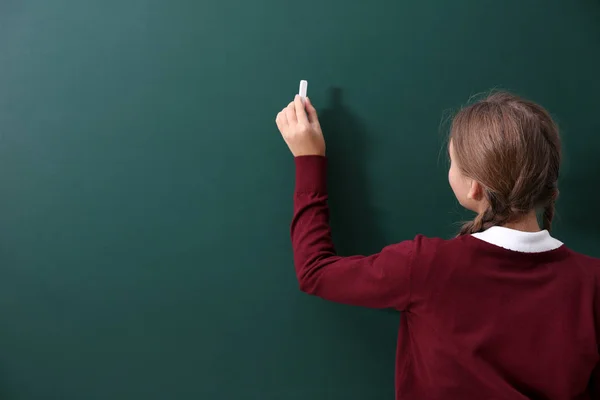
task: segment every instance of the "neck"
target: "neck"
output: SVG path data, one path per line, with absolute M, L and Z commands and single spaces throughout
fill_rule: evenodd
M 515 230 L 526 232 L 537 232 L 541 230 L 537 219 L 536 213 L 533 210 L 532 212 L 516 220 L 507 223 L 503 225 L 504 227 Z

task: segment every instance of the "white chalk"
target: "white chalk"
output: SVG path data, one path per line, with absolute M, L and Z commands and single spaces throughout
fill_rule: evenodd
M 299 95 L 300 95 L 303 102 L 306 98 L 307 94 L 307 86 L 308 84 L 306 80 L 301 80 L 300 82 L 299 91 Z

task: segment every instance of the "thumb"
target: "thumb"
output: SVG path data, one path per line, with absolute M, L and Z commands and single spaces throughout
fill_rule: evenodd
M 308 113 L 308 118 L 311 123 L 318 123 L 318 117 L 317 112 L 312 103 L 308 97 L 307 96 L 305 100 L 307 115 Z

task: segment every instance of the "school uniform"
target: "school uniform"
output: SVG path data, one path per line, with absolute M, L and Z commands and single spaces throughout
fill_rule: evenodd
M 600 399 L 600 376 L 598 344 L 600 337 L 600 260 L 574 252 L 546 231 L 528 233 L 501 227 L 493 227 L 481 233 L 446 240 L 416 235 L 413 239 L 390 245 L 373 255 L 344 257 L 336 255 L 330 231 L 326 178 L 327 159 L 320 156 L 295 157 L 296 177 L 291 234 L 297 278 L 302 291 L 334 302 L 373 308 L 393 308 L 402 311 L 398 336 L 396 366 L 396 398 L 404 400 L 441 399 L 445 400 L 488 399 L 516 400 L 535 399 L 561 400 L 584 399 Z

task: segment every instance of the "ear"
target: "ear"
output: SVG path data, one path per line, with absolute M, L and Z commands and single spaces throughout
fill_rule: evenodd
M 467 198 L 477 201 L 481 201 L 483 197 L 484 193 L 483 186 L 478 182 L 474 180 L 471 180 L 471 183 L 469 191 L 467 195 Z

